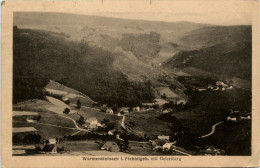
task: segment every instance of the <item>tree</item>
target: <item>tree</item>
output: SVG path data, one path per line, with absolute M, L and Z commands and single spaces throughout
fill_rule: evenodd
M 161 97 L 161 98 L 166 99 L 167 98 L 165 93 L 164 92 L 162 96 Z
M 78 98 L 77 103 L 77 109 L 81 109 L 81 102 Z
M 85 124 L 84 117 L 83 118 L 80 114 L 80 117 L 78 121 L 77 121 L 79 125 L 81 125 Z
M 69 108 L 65 108 L 63 112 L 64 114 L 68 114 L 70 111 L 70 109 Z

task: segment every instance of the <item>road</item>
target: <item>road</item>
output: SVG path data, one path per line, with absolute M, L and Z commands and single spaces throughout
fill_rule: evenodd
M 121 127 L 125 129 L 126 131 L 125 122 L 125 115 L 123 115 L 121 122 Z
M 212 128 L 211 132 L 207 134 L 200 137 L 201 138 L 205 138 L 215 133 L 216 127 L 217 126 L 223 123 L 223 121 L 219 122 L 213 125 Z

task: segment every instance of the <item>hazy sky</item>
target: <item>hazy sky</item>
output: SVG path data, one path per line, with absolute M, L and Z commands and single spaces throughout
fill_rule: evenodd
M 125 4 L 120 1 L 120 4 L 117 9 L 114 5 L 112 9 L 111 4 L 108 0 L 103 0 L 103 4 L 98 8 L 98 12 L 91 12 L 75 12 L 79 14 L 94 15 L 112 17 L 121 18 L 143 20 L 151 20 L 172 22 L 177 21 L 188 21 L 200 23 L 204 23 L 222 25 L 232 25 L 251 24 L 251 17 L 252 3 L 247 3 L 251 0 L 237 0 L 233 1 L 227 0 L 174 0 L 170 1 L 162 0 L 152 0 L 151 5 L 149 0 L 143 1 L 132 0 L 132 2 L 127 1 Z

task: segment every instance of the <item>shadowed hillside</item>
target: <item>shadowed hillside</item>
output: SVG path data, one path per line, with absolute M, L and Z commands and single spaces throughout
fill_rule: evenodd
M 240 42 L 236 43 L 224 43 L 212 46 L 212 47 L 205 48 L 198 50 L 189 51 L 181 52 L 176 55 L 170 59 L 162 65 L 166 68 L 179 68 L 181 69 L 187 67 L 195 67 L 195 68 L 214 73 L 220 75 L 228 77 L 238 77 L 244 79 L 251 79 L 252 51 L 252 46 L 251 42 Z
M 114 69 L 112 65 L 115 58 L 112 52 L 99 48 L 91 47 L 83 40 L 80 42 L 74 42 L 66 41 L 63 34 L 54 33 L 42 31 L 24 30 L 20 30 L 14 27 L 14 49 L 13 51 L 14 55 L 13 84 L 14 82 L 13 91 L 14 103 L 28 99 L 41 97 L 41 89 L 46 85 L 49 80 L 54 80 L 69 87 L 74 88 L 85 94 L 90 96 L 93 100 L 105 103 L 123 105 L 131 105 L 138 104 L 143 101 L 148 101 L 153 99 L 152 87 L 149 81 L 145 82 L 139 82 L 129 81 L 126 75 Z
M 203 47 L 209 47 L 217 44 L 228 43 L 235 43 L 243 41 L 244 42 L 250 42 L 252 39 L 252 27 L 250 26 L 214 26 L 210 27 L 206 27 L 197 29 L 190 32 L 189 32 L 181 38 L 180 43 L 180 44 L 185 46 L 191 48 L 197 49 Z

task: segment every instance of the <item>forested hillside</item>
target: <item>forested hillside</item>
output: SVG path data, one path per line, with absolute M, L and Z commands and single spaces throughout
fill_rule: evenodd
M 123 105 L 135 105 L 143 101 L 148 101 L 154 99 L 150 81 L 141 82 L 129 81 L 126 75 L 112 68 L 112 65 L 115 58 L 114 54 L 112 52 L 96 47 L 90 47 L 84 39 L 78 42 L 67 41 L 64 33 L 55 33 L 37 30 L 20 30 L 15 25 L 14 30 L 13 42 L 14 46 L 13 51 L 14 56 L 13 75 L 13 99 L 14 103 L 31 98 L 37 98 L 41 96 L 41 88 L 45 86 L 49 80 L 54 80 L 60 83 L 80 91 L 85 94 L 90 96 L 93 100 L 98 101 L 103 103 Z
M 198 49 L 204 47 L 208 47 L 213 46 L 219 44 L 228 43 L 247 42 L 251 42 L 252 40 L 252 27 L 248 25 L 239 25 L 237 26 L 212 26 L 200 28 L 189 32 L 185 35 L 181 37 L 180 44 L 189 48 Z
M 239 42 L 235 43 L 223 43 L 215 45 L 214 46 L 196 50 L 181 52 L 176 55 L 170 59 L 162 65 L 167 68 L 178 68 L 193 67 L 227 77 L 238 77 L 244 79 L 251 79 L 252 69 L 251 71 L 252 59 L 252 46 L 251 42 Z

